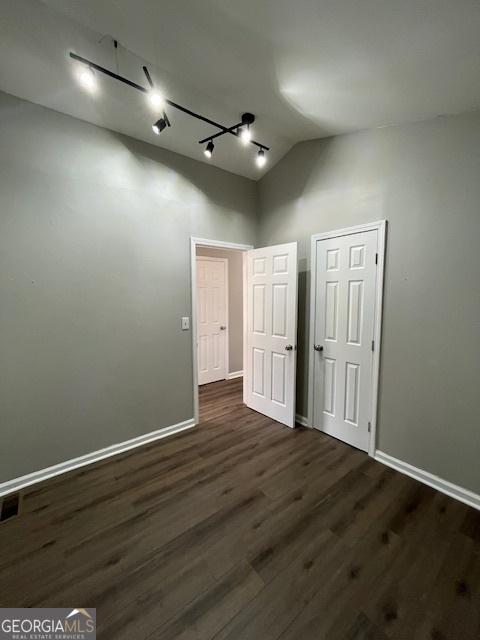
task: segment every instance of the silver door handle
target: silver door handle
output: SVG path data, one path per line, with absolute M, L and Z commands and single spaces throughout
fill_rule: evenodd
M 226 330 L 226 326 L 220 326 L 220 330 Z
M 288 344 L 285 346 L 285 350 L 290 351 L 294 350 L 293 349 L 293 345 Z
M 322 352 L 324 348 L 322 345 L 315 344 L 314 346 L 314 350 L 320 352 Z

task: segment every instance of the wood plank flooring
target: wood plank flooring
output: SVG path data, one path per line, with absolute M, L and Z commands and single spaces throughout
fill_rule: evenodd
M 301 428 L 291 430 L 242 406 L 241 379 L 201 387 L 201 423 L 198 428 L 48 481 L 25 492 L 22 515 L 0 525 L 0 606 L 96 607 L 99 639 L 262 640 L 467 640 L 480 638 L 480 513 L 372 460 L 366 455 L 318 432 Z

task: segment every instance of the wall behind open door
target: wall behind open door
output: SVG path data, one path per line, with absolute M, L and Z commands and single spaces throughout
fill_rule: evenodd
M 295 400 L 297 321 L 297 242 L 252 250 L 247 253 L 247 322 L 246 335 L 247 343 L 245 369 L 245 400 L 249 407 L 291 427 L 295 425 Z

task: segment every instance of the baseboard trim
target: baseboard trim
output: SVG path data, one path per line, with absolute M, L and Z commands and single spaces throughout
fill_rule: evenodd
M 433 488 L 474 508 L 480 511 L 480 495 L 443 479 L 437 476 L 387 454 L 381 451 L 376 450 L 374 457 L 378 461 Z
M 295 421 L 302 426 L 307 427 L 309 426 L 308 421 L 306 417 L 299 414 L 296 414 L 295 417 Z
M 81 456 L 11 480 L 0 483 L 0 497 L 20 490 L 56 476 L 119 454 L 152 442 L 175 434 L 194 427 L 196 425 L 193 418 L 131 439 Z
M 227 379 L 229 380 L 241 377 L 243 377 L 244 374 L 243 370 L 239 370 L 241 371 L 232 372 L 228 374 Z

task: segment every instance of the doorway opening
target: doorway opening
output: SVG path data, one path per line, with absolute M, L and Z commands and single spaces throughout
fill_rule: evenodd
M 195 424 L 199 423 L 199 386 L 218 385 L 229 377 L 243 376 L 243 403 L 252 409 L 292 428 L 295 426 L 295 400 L 298 266 L 296 242 L 254 249 L 253 246 L 191 238 L 193 386 Z M 235 285 L 231 285 L 233 260 L 228 262 L 230 253 L 242 259 L 242 281 L 238 277 Z M 234 341 L 228 339 L 233 333 Z M 241 319 L 241 328 L 237 330 Z
M 209 414 L 209 402 L 223 393 L 228 399 L 229 393 L 234 386 L 237 393 L 242 390 L 244 369 L 245 295 L 245 254 L 253 246 L 198 238 L 191 238 L 192 295 L 192 330 L 194 385 L 194 416 L 196 424 Z M 200 414 L 200 396 L 205 406 L 205 416 Z

